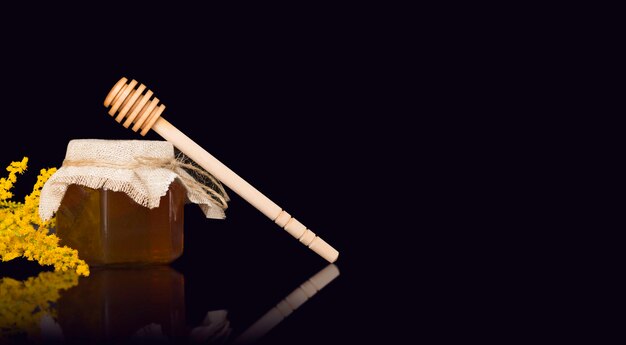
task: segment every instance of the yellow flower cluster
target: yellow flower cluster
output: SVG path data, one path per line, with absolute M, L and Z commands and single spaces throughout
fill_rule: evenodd
M 17 179 L 17 175 L 22 173 L 27 169 L 28 158 L 25 156 L 21 162 L 15 162 L 11 163 L 7 170 L 9 172 L 9 176 L 6 178 L 0 178 L 0 201 L 3 201 L 9 199 L 13 196 L 10 190 L 13 186 Z
M 29 332 L 38 332 L 41 318 L 46 314 L 56 319 L 56 310 L 53 305 L 60 297 L 59 292 L 73 287 L 78 284 L 78 275 L 73 272 L 42 272 L 36 277 L 32 277 L 24 281 L 18 281 L 11 278 L 0 278 L 0 341 L 4 337 L 18 333 Z
M 83 260 L 79 259 L 77 251 L 66 246 L 59 246 L 59 238 L 53 234 L 49 234 L 49 229 L 55 225 L 55 219 L 43 223 L 38 214 L 38 208 L 41 189 L 45 183 L 56 170 L 55 168 L 41 170 L 36 183 L 31 194 L 25 197 L 24 203 L 19 203 L 8 200 L 14 196 L 10 191 L 17 179 L 17 174 L 21 174 L 26 170 L 28 158 L 24 158 L 21 162 L 13 162 L 7 169 L 9 177 L 0 179 L 0 259 L 5 262 L 18 257 L 24 257 L 29 260 L 38 262 L 42 265 L 53 265 L 56 271 L 74 270 L 80 275 L 89 276 L 89 267 Z

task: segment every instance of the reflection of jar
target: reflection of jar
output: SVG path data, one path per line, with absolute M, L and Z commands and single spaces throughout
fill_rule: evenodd
M 143 338 L 148 343 L 154 343 L 158 339 L 182 339 L 187 333 L 186 321 L 184 276 L 167 266 L 151 266 L 147 267 L 99 269 L 92 270 L 91 276 L 80 280 L 79 285 L 61 293 L 61 297 L 57 302 L 57 318 L 65 339 L 69 343 L 128 343 L 132 338 L 140 343 Z
M 183 227 L 185 196 L 184 186 L 177 182 L 173 182 L 166 195 L 161 198 L 159 206 L 153 209 L 149 209 L 138 204 L 123 192 L 117 192 L 101 189 L 93 189 L 73 184 L 69 186 L 57 214 L 57 232 L 62 244 L 78 250 L 81 258 L 91 265 L 116 264 L 169 263 L 183 254 Z
M 208 218 L 223 218 L 225 202 L 220 207 L 208 193 L 216 193 L 224 200 L 226 193 L 218 193 L 211 187 L 200 184 L 184 168 L 194 170 L 175 158 L 172 144 L 162 141 L 118 140 L 72 140 L 69 144 L 63 165 L 46 183 L 41 192 L 39 213 L 43 220 L 48 220 L 57 212 L 57 232 L 61 245 L 66 245 L 78 251 L 79 257 L 91 265 L 116 265 L 168 263 L 179 257 L 183 250 L 183 221 L 184 204 L 188 201 L 198 204 Z M 215 188 L 224 191 L 216 181 Z

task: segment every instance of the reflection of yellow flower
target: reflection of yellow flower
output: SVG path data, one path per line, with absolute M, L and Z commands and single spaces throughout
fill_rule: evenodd
M 4 261 L 8 261 L 18 257 L 23 257 L 29 260 L 38 262 L 42 265 L 53 265 L 56 271 L 75 270 L 78 274 L 88 276 L 89 272 L 88 266 L 84 261 L 79 259 L 77 251 L 66 246 L 60 247 L 58 244 L 59 240 L 57 236 L 49 233 L 49 229 L 54 226 L 55 220 L 44 222 L 38 217 L 38 208 L 41 189 L 46 181 L 56 172 L 55 168 L 41 170 L 31 193 L 25 197 L 23 204 L 8 200 L 14 196 L 10 191 L 17 179 L 17 174 L 21 174 L 26 170 L 28 160 L 26 156 L 21 162 L 14 162 L 6 168 L 9 173 L 8 177 L 0 179 L 0 258 Z
M 37 333 L 39 330 L 39 322 L 44 315 L 49 315 L 56 318 L 56 311 L 52 306 L 60 297 L 59 292 L 78 285 L 78 275 L 73 272 L 59 272 L 42 272 L 36 277 L 32 277 L 24 281 L 19 281 L 9 278 L 0 278 L 0 341 L 2 337 L 18 333 Z

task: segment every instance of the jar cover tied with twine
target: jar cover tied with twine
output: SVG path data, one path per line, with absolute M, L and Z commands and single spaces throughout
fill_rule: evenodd
M 91 265 L 169 263 L 183 254 L 183 232 L 184 204 L 188 202 L 198 204 L 207 218 L 224 219 L 228 197 L 220 182 L 204 170 L 186 162 L 183 158 L 175 157 L 173 144 L 165 141 L 83 139 L 70 141 L 62 167 L 48 180 L 42 190 L 39 208 L 40 218 L 47 220 L 57 215 L 57 234 L 63 244 L 78 250 L 80 257 Z

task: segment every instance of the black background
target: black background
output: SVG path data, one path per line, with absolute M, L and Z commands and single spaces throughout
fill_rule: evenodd
M 138 10 L 112 3 L 91 9 L 53 4 L 18 10 L 4 8 L 0 13 L 2 70 L 0 163 L 31 157 L 30 172 L 18 182 L 18 196 L 27 193 L 39 168 L 61 164 L 68 140 L 76 138 L 137 139 L 138 135 L 120 126 L 106 114 L 102 101 L 111 87 L 122 75 L 146 83 L 167 106 L 164 117 L 338 249 L 341 276 L 268 335 L 265 343 L 334 343 L 406 340 L 491 339 L 530 337 L 534 329 L 549 330 L 561 317 L 543 305 L 570 288 L 550 290 L 549 284 L 564 263 L 549 264 L 554 257 L 567 261 L 574 256 L 554 254 L 562 240 L 545 239 L 565 218 L 547 222 L 560 202 L 551 194 L 563 174 L 551 172 L 569 145 L 579 139 L 557 138 L 564 133 L 588 133 L 588 129 L 569 130 L 572 112 L 564 108 L 585 98 L 560 90 L 579 86 L 579 69 L 590 62 L 576 60 L 596 51 L 580 45 L 581 37 L 598 37 L 569 30 L 576 25 L 561 25 L 549 11 L 511 9 L 447 6 L 441 10 L 359 6 L 348 7 L 239 6 L 235 11 L 184 6 L 173 8 L 153 4 Z M 233 193 L 225 221 L 205 220 L 194 205 L 186 208 L 185 253 L 172 267 L 184 274 L 189 324 L 197 324 L 207 310 L 227 308 L 234 327 L 240 331 L 325 265 L 324 261 L 275 226 Z M 2 274 L 26 279 L 41 269 L 20 260 L 0 264 Z M 567 299 L 567 311 L 578 306 Z M 569 39 L 572 49 L 560 47 Z M 548 270 L 538 280 L 536 271 Z M 145 139 L 160 139 L 152 132 Z
M 397 318 L 393 312 L 399 307 L 412 311 L 408 303 L 418 291 L 409 289 L 405 281 L 422 275 L 412 259 L 423 243 L 411 243 L 415 225 L 397 222 L 402 212 L 395 196 L 410 197 L 419 176 L 404 179 L 405 165 L 418 164 L 423 158 L 412 146 L 423 128 L 411 128 L 400 121 L 411 113 L 396 102 L 412 92 L 415 82 L 406 77 L 412 64 L 405 64 L 406 54 L 417 42 L 398 40 L 404 29 L 402 22 L 390 24 L 352 11 L 309 16 L 302 12 L 292 16 L 260 17 L 250 8 L 229 19 L 199 9 L 187 8 L 181 11 L 136 12 L 120 17 L 76 16 L 68 19 L 46 15 L 44 11 L 3 27 L 2 110 L 0 164 L 30 156 L 30 171 L 17 182 L 17 196 L 26 195 L 40 168 L 61 165 L 68 140 L 80 138 L 139 139 L 139 135 L 117 124 L 106 112 L 102 102 L 110 89 L 122 75 L 145 84 L 166 104 L 165 118 L 339 250 L 340 277 L 280 325 L 264 341 L 271 343 L 337 343 L 367 339 L 391 340 L 400 324 L 417 322 L 417 318 Z M 228 309 L 234 327 L 240 331 L 327 264 L 232 192 L 226 220 L 206 220 L 196 206 L 186 206 L 185 253 L 172 266 L 185 275 L 189 324 L 198 324 L 209 309 Z M 21 260 L 0 264 L 2 274 L 24 279 L 41 269 Z M 409 204 L 412 217 L 420 218 L 418 202 Z M 144 139 L 161 140 L 153 131 Z

